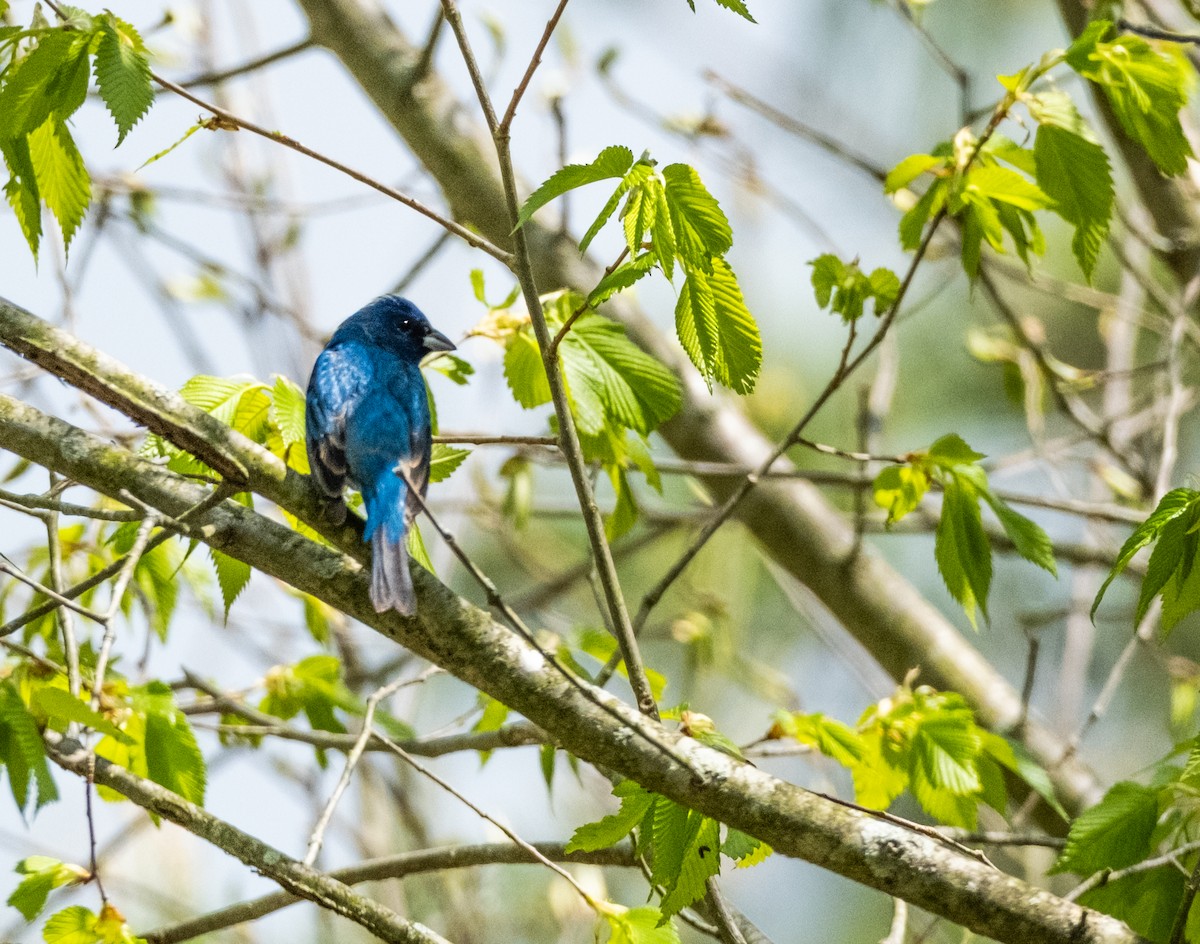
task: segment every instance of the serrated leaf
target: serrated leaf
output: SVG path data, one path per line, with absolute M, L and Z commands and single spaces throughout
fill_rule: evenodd
M 56 118 L 51 118 L 28 135 L 29 153 L 37 179 L 38 189 L 42 199 L 58 221 L 67 249 L 91 201 L 91 179 L 66 125 Z
M 987 457 L 985 454 L 978 453 L 969 446 L 958 434 L 950 433 L 941 437 L 932 444 L 927 451 L 929 458 L 939 465 L 948 468 L 952 468 L 963 465 L 972 465 Z
M 69 864 L 44 856 L 32 856 L 18 862 L 15 871 L 25 876 L 10 895 L 6 903 L 18 910 L 27 921 L 32 921 L 44 908 L 50 891 L 60 887 L 82 883 L 90 877 L 88 871 L 76 865 Z
M 669 889 L 660 903 L 662 915 L 659 923 L 665 923 L 669 918 L 705 895 L 707 879 L 719 873 L 720 859 L 719 822 L 692 811 L 691 816 L 698 817 L 700 821 L 694 837 L 685 851 L 681 861 L 679 871 L 673 882 L 668 883 Z
M 1126 923 L 1129 928 L 1145 939 L 1156 942 L 1169 940 L 1183 897 L 1186 878 L 1177 868 L 1167 867 L 1136 872 L 1104 882 L 1080 895 L 1078 903 L 1113 916 Z M 1193 909 L 1189 918 L 1184 940 L 1197 940 L 1196 916 L 1197 910 Z
M 810 745 L 826 756 L 847 767 L 863 761 L 867 754 L 867 749 L 860 734 L 837 720 L 820 713 L 805 714 L 784 712 L 776 715 L 776 719 L 785 734 L 801 743 Z
M 960 796 L 972 795 L 982 788 L 975 761 L 981 750 L 981 741 L 969 712 L 938 712 L 922 720 L 913 738 L 912 747 L 913 768 L 911 775 L 915 783 L 920 775 L 936 788 Z
M 1046 208 L 1053 203 L 1041 188 L 1014 170 L 995 164 L 975 166 L 968 174 L 965 183 L 964 198 L 969 193 L 974 192 L 993 200 L 1026 210 L 1032 211 Z
M 53 85 L 61 70 L 70 64 L 72 57 L 80 54 L 77 38 L 62 30 L 51 30 L 41 34 L 37 44 L 27 55 L 7 68 L 0 91 L 0 140 L 8 141 L 25 135 L 42 125 L 52 115 L 59 98 L 52 93 Z
M 505 379 L 515 399 L 522 407 L 529 409 L 551 402 L 551 393 L 539 347 L 530 330 L 522 330 L 511 335 L 507 341 L 504 359 L 504 373 Z
M 135 708 L 144 714 L 145 731 L 143 747 L 147 777 L 193 803 L 203 806 L 206 786 L 206 765 L 186 716 L 177 708 L 172 691 L 163 683 L 153 682 L 140 689 L 134 699 Z
M 524 225 L 536 211 L 557 197 L 569 191 L 601 180 L 623 176 L 634 162 L 633 154 L 629 148 L 621 146 L 610 146 L 601 151 L 595 160 L 585 165 L 578 164 L 568 165 L 556 172 L 529 196 L 520 210 L 515 229 Z M 610 201 L 614 210 L 616 201 Z
M 1181 487 L 1165 494 L 1155 509 L 1143 524 L 1138 526 L 1122 546 L 1112 569 L 1103 582 L 1092 604 L 1090 615 L 1093 619 L 1107 589 L 1112 582 L 1126 567 L 1139 550 L 1157 539 L 1167 524 L 1176 518 L 1195 509 L 1200 498 L 1200 492 Z
M 909 251 L 915 251 L 921 243 L 927 222 L 944 208 L 949 185 L 945 179 L 938 179 L 933 182 L 913 207 L 904 213 L 899 223 L 899 238 L 902 247 Z
M 224 617 L 227 622 L 231 606 L 247 585 L 251 577 L 252 569 L 248 564 L 211 547 L 210 555 L 221 592 L 224 609 Z
M 655 801 L 655 796 L 631 781 L 625 781 L 614 789 L 614 794 L 621 797 L 620 809 L 596 822 L 586 824 L 577 828 L 566 846 L 566 852 L 581 851 L 594 851 L 612 846 L 623 839 L 640 823 Z
M 454 448 L 442 443 L 435 443 L 432 448 L 430 467 L 430 482 L 434 483 L 442 481 L 450 477 L 471 453 L 471 450 Z
M 1140 861 L 1150 853 L 1151 840 L 1158 818 L 1158 794 L 1156 790 L 1126 781 L 1114 785 L 1099 803 L 1084 812 L 1072 823 L 1065 848 L 1050 873 L 1070 872 L 1083 876 L 1105 869 L 1121 869 Z
M 101 22 L 96 50 L 94 71 L 101 97 L 117 125 L 119 146 L 129 132 L 149 109 L 153 101 L 154 93 L 146 49 L 140 36 L 130 24 L 109 13 Z
M 559 348 L 565 375 L 573 396 L 578 398 L 583 386 L 590 388 L 608 421 L 647 435 L 679 410 L 682 395 L 677 379 L 670 369 L 628 340 L 623 327 L 600 316 L 585 314 L 577 320 Z
M 305 443 L 306 435 L 305 412 L 305 391 L 290 379 L 282 375 L 276 375 L 274 384 L 271 390 L 270 418 L 279 432 L 285 446 L 289 447 Z
M 976 626 L 976 607 L 987 617 L 987 600 L 992 574 L 990 546 L 983 528 L 977 497 L 961 476 L 952 475 L 944 483 L 944 500 L 935 540 L 935 557 L 939 571 L 951 595 L 960 603 L 972 624 Z
M 724 255 L 732 245 L 732 230 L 725 215 L 718 204 L 701 181 L 696 171 L 688 165 L 676 163 L 665 167 L 662 172 L 666 187 L 665 192 L 678 254 L 689 265 L 709 271 L 711 257 Z
M 590 307 L 595 308 L 616 294 L 630 287 L 652 270 L 657 258 L 654 253 L 644 252 L 631 261 L 620 266 L 610 273 L 604 276 L 588 296 L 587 302 Z
M 873 483 L 873 496 L 875 503 L 888 512 L 887 524 L 890 525 L 898 521 L 917 508 L 930 486 L 930 479 L 926 470 L 910 465 L 889 466 L 880 471 Z
M 988 488 L 981 493 L 996 515 L 1017 551 L 1021 556 L 1057 577 L 1057 572 L 1053 544 L 1044 529 L 1035 522 L 1017 512 L 1006 503 L 994 495 Z
M 762 351 L 757 324 L 746 306 L 733 271 L 723 259 L 715 258 L 711 262 L 711 274 L 698 269 L 689 270 L 676 305 L 676 325 L 680 341 L 695 365 L 710 383 L 713 379 L 738 393 L 746 394 L 752 391 L 761 365 Z
M 0 137 L 0 148 L 11 176 L 5 185 L 5 196 L 17 219 L 35 261 L 37 260 L 42 232 L 41 200 L 36 177 L 29 151 L 28 138 L 24 136 L 7 141 Z
M 920 176 L 936 167 L 945 166 L 946 158 L 927 154 L 914 154 L 907 157 L 889 171 L 885 179 L 884 188 L 885 194 L 892 194 L 906 187 Z
M 752 23 L 756 22 L 750 13 L 744 0 L 714 0 L 718 5 L 735 13 Z
M 84 906 L 72 906 L 60 911 L 48 918 L 42 933 L 45 944 L 98 944 L 103 940 L 96 928 L 97 916 Z
M 32 707 L 53 720 L 78 723 L 97 732 L 127 743 L 132 743 L 132 739 L 105 717 L 65 689 L 43 685 L 35 689 L 32 696 Z
M 1158 49 L 1139 36 L 1124 34 L 1106 42 L 1102 37 L 1112 28 L 1110 23 L 1097 21 L 1100 25 L 1086 30 L 1066 52 L 1066 62 L 1082 76 L 1098 84 L 1104 92 L 1124 131 L 1143 147 L 1164 174 L 1177 175 L 1186 172 L 1188 158 L 1194 154 L 1180 124 L 1179 113 L 1186 103 L 1193 78 L 1188 62 L 1179 50 L 1168 47 Z
M 680 938 L 673 924 L 669 921 L 663 924 L 661 912 L 656 908 L 649 906 L 626 910 L 610 905 L 604 910 L 604 917 L 610 927 L 611 935 L 607 944 L 680 944 Z
M 0 760 L 6 768 L 12 795 L 20 812 L 24 814 L 29 806 L 31 787 L 36 787 L 35 810 L 57 798 L 57 791 L 48 767 L 41 735 L 36 720 L 29 712 L 12 682 L 0 683 Z
M 1040 125 L 1035 141 L 1038 184 L 1055 202 L 1054 211 L 1075 228 L 1072 244 L 1074 255 L 1086 278 L 1090 280 L 1101 248 L 1109 230 L 1115 195 L 1111 169 L 1106 153 L 1100 144 L 1074 132 L 1049 123 Z

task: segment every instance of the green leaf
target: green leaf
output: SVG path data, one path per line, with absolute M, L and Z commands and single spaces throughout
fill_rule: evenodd
M 711 257 L 724 255 L 732 245 L 732 230 L 724 213 L 701 181 L 696 171 L 688 165 L 677 163 L 666 166 L 662 172 L 666 187 L 666 199 L 676 242 L 676 250 L 687 265 L 709 271 Z
M 945 711 L 930 715 L 918 727 L 912 742 L 913 769 L 911 773 L 915 784 L 922 777 L 935 787 L 962 796 L 978 792 L 982 787 L 975 761 L 981 751 L 981 742 L 970 711 Z
M 750 13 L 747 6 L 743 0 L 714 0 L 718 5 L 736 13 L 752 23 L 756 22 Z
M 620 266 L 610 273 L 604 276 L 588 296 L 587 303 L 591 308 L 595 308 L 616 294 L 630 287 L 652 270 L 656 260 L 656 254 L 649 252 L 644 252 L 631 261 Z
M 647 435 L 677 412 L 681 404 L 681 393 L 678 381 L 670 369 L 629 340 L 623 327 L 600 316 L 585 314 L 577 320 L 559 348 L 564 374 L 574 398 L 578 399 L 584 387 L 589 389 L 601 406 L 607 421 Z
M 445 480 L 460 466 L 471 453 L 471 450 L 454 448 L 442 443 L 435 443 L 432 449 L 430 467 L 430 482 L 435 483 Z
M 56 80 L 70 64 L 72 58 L 79 55 L 81 49 L 78 38 L 63 30 L 51 30 L 41 34 L 37 44 L 26 56 L 8 67 L 4 74 L 4 82 L 0 89 L 0 140 L 6 141 L 24 136 L 46 122 L 58 104 L 71 104 L 54 93 Z M 86 56 L 86 42 L 81 48 Z
M 892 194 L 906 187 L 923 174 L 937 167 L 945 166 L 947 158 L 926 154 L 914 154 L 905 158 L 888 173 L 884 185 L 884 194 Z
M 1075 228 L 1072 244 L 1074 255 L 1085 276 L 1090 280 L 1100 251 L 1108 232 L 1114 204 L 1114 188 L 1111 169 L 1106 153 L 1099 143 L 1077 132 L 1047 123 L 1040 126 L 1035 141 L 1038 183 L 1048 196 L 1054 199 L 1054 211 Z
M 1119 869 L 1127 867 L 1145 858 L 1151 850 L 1151 838 L 1158 820 L 1158 791 L 1128 781 L 1115 784 L 1099 803 L 1084 812 L 1072 823 L 1065 848 L 1050 873 L 1070 872 L 1083 876 L 1105 869 Z
M 713 258 L 710 275 L 699 269 L 689 269 L 676 306 L 676 326 L 680 341 L 697 368 L 710 383 L 715 380 L 738 393 L 746 394 L 752 391 L 761 365 L 762 349 L 757 324 L 746 306 L 733 271 L 723 259 Z
M 721 849 L 722 853 L 735 860 L 737 868 L 748 868 L 758 864 L 770 856 L 773 851 L 768 844 L 733 828 L 728 828 Z
M 689 817 L 700 820 L 694 839 L 690 842 L 681 859 L 678 873 L 673 882 L 667 882 L 668 889 L 660 904 L 662 914 L 661 923 L 665 923 L 669 917 L 703 897 L 707 892 L 706 883 L 709 878 L 719 873 L 720 865 L 719 822 L 691 810 Z
M 143 41 L 134 27 L 110 13 L 101 20 L 95 59 L 95 74 L 101 97 L 117 125 L 119 146 L 132 128 L 150 108 L 154 94 L 147 54 Z
M 611 146 L 604 149 L 592 163 L 584 165 L 568 165 L 557 171 L 529 196 L 520 210 L 515 229 L 524 225 L 536 211 L 557 197 L 571 190 L 605 179 L 623 176 L 634 162 L 633 155 L 629 148 L 621 146 Z M 616 201 L 610 201 L 614 210 Z
M 1113 916 L 1124 922 L 1137 934 L 1150 941 L 1164 942 L 1169 940 L 1183 897 L 1186 878 L 1176 867 L 1168 866 L 1134 873 L 1105 882 L 1081 894 L 1078 903 Z M 1196 908 L 1192 909 L 1184 940 L 1196 940 L 1195 924 Z
M 7 904 L 19 910 L 26 921 L 32 921 L 44 908 L 50 891 L 63 886 L 79 884 L 88 880 L 90 873 L 81 867 L 44 856 L 31 856 L 17 863 L 14 871 L 25 876 L 7 899 Z
M 305 392 L 294 382 L 282 375 L 276 375 L 274 384 L 271 390 L 270 420 L 278 430 L 286 447 L 301 445 L 306 442 L 305 405 Z
M 162 682 L 151 682 L 135 692 L 134 707 L 145 715 L 145 737 L 143 747 L 147 777 L 193 803 L 203 806 L 206 784 L 206 765 L 186 716 L 176 706 L 173 692 Z
M 858 732 L 838 721 L 819 713 L 808 714 L 782 712 L 775 714 L 776 721 L 783 733 L 801 743 L 810 745 L 826 756 L 847 767 L 860 763 L 866 758 L 867 748 Z
M 1144 523 L 1137 528 L 1125 542 L 1118 553 L 1114 566 L 1103 582 L 1091 607 L 1090 615 L 1093 620 L 1102 599 L 1110 584 L 1126 567 L 1139 550 L 1156 540 L 1169 522 L 1186 513 L 1193 513 L 1200 498 L 1200 492 L 1185 487 L 1167 492 Z
M 132 739 L 118 728 L 113 723 L 65 689 L 44 685 L 33 690 L 32 703 L 34 710 L 61 722 L 75 722 L 100 733 L 110 736 L 125 743 L 132 743 Z
M 522 407 L 529 409 L 551 402 L 551 393 L 539 347 L 530 330 L 526 329 L 514 333 L 508 338 L 504 358 L 504 377 L 515 399 Z
M 70 243 L 83 218 L 91 199 L 91 180 L 82 159 L 65 124 L 52 117 L 28 135 L 29 152 L 37 178 L 39 192 L 46 205 L 58 220 L 65 246 L 69 249 Z
M 1068 50 L 1065 58 L 1070 67 L 1102 88 L 1125 132 L 1143 147 L 1164 174 L 1182 175 L 1193 152 L 1180 124 L 1179 113 L 1186 103 L 1193 80 L 1190 66 L 1181 51 L 1168 45 L 1159 50 L 1141 37 L 1125 34 L 1106 42 L 1102 38 L 1112 26 L 1104 21 L 1096 21 L 1101 24 L 1085 31 Z
M 8 680 L 0 684 L 0 760 L 7 769 L 11 792 L 19 810 L 24 814 L 29 806 L 31 786 L 36 786 L 35 810 L 57 798 L 57 791 L 48 767 L 41 735 L 35 718 L 30 714 L 12 681 Z
M 995 164 L 977 166 L 971 169 L 966 178 L 964 196 L 968 193 L 977 193 L 990 199 L 1022 209 L 1032 211 L 1047 208 L 1053 202 L 1042 189 L 1012 169 Z
M 900 520 L 918 507 L 922 499 L 930 487 L 930 477 L 924 469 L 909 465 L 884 467 L 873 482 L 873 496 L 875 503 L 888 512 L 887 522 L 888 526 Z
M 621 798 L 620 809 L 596 822 L 583 825 L 576 829 L 566 847 L 566 852 L 581 851 L 594 851 L 612 846 L 624 839 L 642 820 L 655 802 L 655 796 L 631 781 L 623 781 L 614 788 L 613 793 Z
M 252 568 L 244 562 L 214 548 L 210 550 L 210 557 L 214 566 L 218 583 L 221 591 L 224 608 L 224 617 L 227 622 L 230 609 L 233 603 L 245 588 L 251 578 Z
M 938 179 L 933 182 L 915 205 L 904 214 L 899 223 L 899 236 L 902 247 L 909 251 L 915 251 L 921 243 L 927 222 L 944 208 L 948 191 L 948 180 Z
M 833 254 L 823 254 L 809 263 L 813 268 L 811 279 L 818 304 L 840 314 L 847 323 L 862 317 L 866 301 L 873 300 L 874 314 L 881 316 L 891 307 L 899 293 L 900 281 L 894 273 L 884 268 L 878 268 L 868 276 L 856 262 L 845 263 Z
M 48 944 L 98 944 L 103 940 L 97 929 L 97 916 L 84 906 L 71 906 L 51 916 L 47 921 L 43 929 L 43 940 Z
M 1017 551 L 1021 556 L 1057 577 L 1056 562 L 1054 556 L 1053 544 L 1043 528 L 1033 521 L 1017 512 L 1006 503 L 993 494 L 990 489 L 985 489 L 980 492 L 994 512 Z
M 987 616 L 987 599 L 992 573 L 990 546 L 983 528 L 977 496 L 963 476 L 951 475 L 944 483 L 944 500 L 935 540 L 935 557 L 939 571 L 950 593 L 962 606 L 972 625 L 976 625 L 976 606 Z
M 930 459 L 940 466 L 950 469 L 964 465 L 973 465 L 984 459 L 987 455 L 976 452 L 957 434 L 951 433 L 941 437 L 931 445 L 927 453 Z
M 17 219 L 32 254 L 36 262 L 42 233 L 41 200 L 36 175 L 30 155 L 27 136 L 7 141 L 0 137 L 0 149 L 11 177 L 5 184 L 5 196 Z
M 673 924 L 669 921 L 663 924 L 663 917 L 659 909 L 648 906 L 628 910 L 612 905 L 606 905 L 603 914 L 610 927 L 611 934 L 607 944 L 680 944 L 680 938 Z

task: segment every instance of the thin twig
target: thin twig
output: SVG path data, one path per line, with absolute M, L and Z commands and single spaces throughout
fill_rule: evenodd
M 218 84 L 254 72 L 288 58 L 314 46 L 316 41 L 310 36 L 272 52 L 259 56 L 239 65 L 222 70 L 204 72 L 179 82 L 180 87 L 188 88 Z
M 343 771 L 329 799 L 322 810 L 312 831 L 303 861 L 306 866 L 313 866 L 320 851 L 326 831 L 337 805 L 349 784 L 354 771 L 371 737 L 375 713 L 379 703 L 413 680 L 399 678 L 376 690 L 366 701 L 361 730 L 347 756 Z
M 568 0 L 561 0 L 549 20 L 521 80 L 517 86 L 497 130 L 501 133 L 506 135 L 510 130 L 518 106 L 525 93 L 540 62 L 546 47 L 566 7 Z
M 509 843 L 487 844 L 421 849 L 365 861 L 329 872 L 329 877 L 349 885 L 406 877 L 410 875 L 494 864 L 538 864 L 536 859 L 522 848 Z M 303 900 L 287 892 L 280 891 L 147 932 L 140 935 L 150 944 L 177 944 L 263 917 Z M 616 867 L 636 867 L 637 863 L 630 843 L 594 852 L 566 854 L 564 843 L 534 843 L 535 849 L 548 858 L 558 861 Z
M 152 72 L 151 76 L 161 87 L 178 95 L 214 115 L 217 120 L 207 124 L 214 129 L 240 128 L 273 141 L 340 172 L 405 205 L 436 223 L 478 249 L 507 265 L 511 264 L 512 256 L 472 230 L 442 215 L 413 198 L 369 176 L 322 153 L 315 151 L 281 132 L 268 130 L 198 97 L 183 87 Z
M 50 596 L 62 605 L 58 610 L 57 617 L 59 623 L 67 672 L 69 692 L 77 698 L 81 690 L 81 680 L 78 641 L 75 632 L 72 610 L 83 610 L 74 604 L 67 605 L 67 599 L 58 595 L 62 587 L 62 551 L 58 523 L 59 513 L 51 510 L 45 519 L 48 541 Z M 51 488 L 57 484 L 55 475 L 51 473 Z
M 101 621 L 104 627 L 104 633 L 97 657 L 92 686 L 92 710 L 99 710 L 102 691 L 108 663 L 115 638 L 115 619 L 120 607 L 126 590 L 137 566 L 146 551 L 152 531 L 158 520 L 157 515 L 146 515 L 136 534 L 134 542 L 125 558 L 113 587 L 108 610 L 103 615 Z
M 513 235 L 515 251 L 507 261 L 519 282 L 541 353 L 558 423 L 561 448 L 567 459 L 618 643 L 625 661 L 630 682 L 640 711 L 654 719 L 658 719 L 658 709 L 643 666 L 640 653 L 605 532 L 604 524 L 589 478 L 564 381 L 557 360 L 549 355 L 552 341 L 535 280 L 524 228 L 517 228 Z M 495 145 L 510 220 L 515 226 L 519 216 L 517 189 L 507 130 L 500 127 L 456 4 L 453 0 L 442 0 L 443 9 L 454 33 Z
M 561 664 L 536 638 L 533 632 L 505 600 L 494 583 L 465 552 L 457 541 L 432 512 L 424 498 L 412 484 L 406 469 L 398 466 L 397 471 L 408 482 L 410 495 L 455 556 L 487 594 L 489 604 L 497 609 L 517 634 L 527 643 L 563 678 L 585 698 L 605 712 L 627 724 L 628 720 L 620 715 L 582 680 Z M 635 733 L 661 752 L 686 769 L 696 773 L 688 762 L 672 749 L 655 738 L 640 726 L 632 726 Z
M 522 838 L 508 827 L 487 813 L 459 792 L 445 780 L 419 762 L 416 758 L 376 729 L 375 735 L 389 750 L 408 764 L 416 771 L 432 781 L 483 819 L 497 828 L 513 842 L 561 877 L 577 892 L 589 907 L 598 910 L 598 903 L 569 872 L 543 854 L 534 846 Z
M 1186 872 L 1179 862 L 1179 857 L 1200 850 L 1200 840 L 1194 840 L 1158 856 L 1146 859 L 1125 868 L 1117 870 L 1102 870 L 1090 876 L 1082 883 L 1061 897 L 1068 901 L 1075 901 L 1088 891 L 1133 875 L 1170 865 Z

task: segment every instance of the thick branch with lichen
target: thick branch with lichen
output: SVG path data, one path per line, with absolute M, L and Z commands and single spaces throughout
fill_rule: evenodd
M 588 762 L 618 772 L 663 795 L 764 840 L 782 854 L 799 858 L 904 899 L 998 941 L 1094 944 L 1138 941 L 1122 923 L 1052 896 L 924 835 L 808 792 L 654 722 L 606 692 L 567 678 L 535 649 L 424 572 L 418 574 L 419 617 L 375 613 L 369 602 L 366 573 L 357 561 L 229 500 L 192 515 L 190 535 L 339 609 L 525 715 L 559 745 Z M 6 395 L 0 395 L 0 439 L 12 452 L 115 498 L 123 493 L 173 518 L 202 504 L 209 490 Z
M 964 694 L 985 726 L 1020 739 L 1038 761 L 1051 770 L 1060 798 L 1068 810 L 1079 811 L 1101 795 L 1097 777 L 1077 758 L 1064 759 L 1066 745 L 1050 731 L 1025 715 L 1019 693 L 918 590 L 868 548 L 859 549 L 852 524 L 806 482 L 775 480 L 758 484 L 740 505 L 736 517 L 782 567 L 808 586 L 844 626 L 896 680 L 919 665 L 923 682 Z M 435 71 L 420 71 L 421 50 L 408 41 L 383 10 L 356 0 L 296 0 L 309 19 L 314 41 L 335 53 L 440 186 L 456 218 L 474 225 L 500 245 L 510 245 L 505 195 L 486 133 L 464 120 L 462 105 Z M 607 304 L 606 312 L 623 323 L 632 339 L 679 374 L 683 388 L 683 408 L 660 432 L 681 458 L 758 467 L 773 446 L 726 398 L 713 396 L 677 345 L 661 333 L 633 304 L 619 297 Z M 571 286 L 586 292 L 598 282 L 604 267 L 580 256 L 573 240 L 531 222 L 525 226 L 535 278 L 541 286 Z M 725 476 L 704 479 L 717 501 L 724 501 L 739 484 Z

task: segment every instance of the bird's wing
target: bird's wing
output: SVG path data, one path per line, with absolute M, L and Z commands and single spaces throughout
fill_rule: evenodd
M 388 393 L 395 409 L 405 417 L 407 428 L 406 441 L 399 442 L 393 470 L 408 482 L 416 493 L 423 497 L 429 485 L 431 452 L 431 417 L 426 386 L 418 365 L 412 365 L 389 376 Z M 411 521 L 419 510 L 419 505 L 410 490 L 406 498 L 406 518 Z
M 332 498 L 340 499 L 347 481 L 348 469 L 346 454 L 346 426 L 348 417 L 367 394 L 371 378 L 371 361 L 350 345 L 325 349 L 318 357 L 309 382 L 306 399 L 306 440 L 311 473 L 323 492 Z

